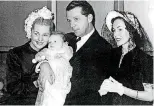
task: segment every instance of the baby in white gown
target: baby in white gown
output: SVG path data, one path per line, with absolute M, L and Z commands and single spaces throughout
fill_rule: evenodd
M 45 82 L 43 91 L 39 89 L 35 105 L 48 106 L 63 106 L 65 102 L 66 96 L 70 91 L 71 87 L 71 84 L 70 79 L 72 75 L 72 68 L 69 62 L 70 59 L 73 55 L 73 51 L 71 47 L 69 46 L 68 46 L 67 42 L 64 42 L 64 34 L 57 32 L 53 34 L 52 34 L 49 40 L 48 48 L 46 48 L 37 54 L 36 55 L 34 60 L 33 61 L 34 63 L 38 61 L 43 60 L 37 64 L 36 68 L 36 72 L 41 71 L 39 68 L 40 64 L 44 61 L 46 61 L 49 63 L 55 76 L 53 84 L 49 83 L 49 82 L 47 79 Z M 38 79 L 38 83 L 40 83 L 39 81 Z M 39 87 L 40 89 L 40 86 Z

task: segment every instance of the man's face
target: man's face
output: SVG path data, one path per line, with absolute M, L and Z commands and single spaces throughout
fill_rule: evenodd
M 90 14 L 87 16 L 81 14 L 82 8 L 80 7 L 77 7 L 73 8 L 73 9 L 66 12 L 67 20 L 69 23 L 72 29 L 76 35 L 77 36 L 81 37 L 85 35 L 90 32 L 90 25 L 92 21 L 91 14 Z

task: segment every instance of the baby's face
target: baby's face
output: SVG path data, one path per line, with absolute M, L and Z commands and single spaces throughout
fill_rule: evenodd
M 63 40 L 61 36 L 59 35 L 51 35 L 51 38 L 50 36 L 49 41 L 48 48 L 57 49 L 58 49 L 62 48 L 64 40 L 63 42 Z

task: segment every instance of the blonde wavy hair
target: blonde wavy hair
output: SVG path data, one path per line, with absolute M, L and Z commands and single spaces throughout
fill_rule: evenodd
M 30 14 L 29 15 L 25 21 L 25 25 L 24 26 L 26 34 L 26 36 L 29 40 L 31 37 L 31 32 L 34 27 L 35 24 L 37 23 L 45 25 L 49 25 L 51 28 L 50 29 L 51 31 L 55 29 L 55 26 L 53 22 L 54 18 L 54 13 L 53 13 L 48 9 L 47 8 L 46 6 L 40 9 L 38 9 L 34 11 Z

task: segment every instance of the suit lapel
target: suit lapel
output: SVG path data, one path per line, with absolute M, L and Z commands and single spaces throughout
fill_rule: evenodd
M 99 35 L 97 31 L 95 30 L 94 32 L 85 43 L 76 53 L 75 51 L 73 57 L 75 57 L 82 54 L 83 53 L 88 51 L 91 50 L 92 45 L 93 41 L 95 44 L 95 41 L 94 40 L 98 38 Z M 76 50 L 76 49 L 75 48 L 75 50 Z

